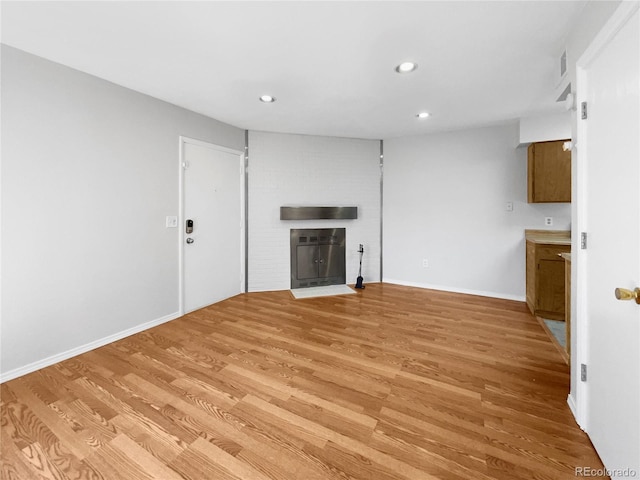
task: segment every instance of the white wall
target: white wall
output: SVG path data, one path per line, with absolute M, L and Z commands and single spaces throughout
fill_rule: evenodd
M 519 120 L 519 144 L 525 146 L 531 143 L 556 140 L 571 139 L 571 114 L 568 110 L 563 112 L 532 117 L 524 117 Z
M 570 204 L 527 204 L 527 164 L 526 149 L 517 148 L 518 125 L 510 125 L 385 140 L 384 213 L 384 280 L 389 282 L 521 300 L 525 299 L 525 253 L 524 232 L 526 228 L 567 230 L 570 225 Z M 547 215 L 554 218 L 554 227 L 544 227 L 544 219 Z M 507 201 L 515 203 L 513 212 L 506 212 Z M 428 259 L 428 268 L 422 268 L 422 259 Z
M 244 146 L 244 131 L 7 46 L 2 46 L 2 317 L 1 364 L 3 381 L 144 327 L 175 317 L 178 311 L 178 229 L 165 229 L 165 215 L 178 215 L 178 137 L 183 135 L 242 150 Z
M 347 283 L 355 283 L 358 270 L 358 244 L 364 244 L 363 275 L 365 282 L 379 281 L 380 257 L 380 192 L 379 141 L 258 132 L 250 131 L 249 136 L 249 230 L 249 291 L 290 289 L 290 228 L 346 228 L 346 265 Z M 312 205 L 335 206 L 358 206 L 358 219 L 349 220 L 280 221 L 280 206 L 308 206 Z

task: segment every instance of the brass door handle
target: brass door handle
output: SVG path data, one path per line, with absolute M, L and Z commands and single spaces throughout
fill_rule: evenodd
M 615 295 L 618 300 L 635 300 L 636 304 L 640 304 L 640 288 L 635 288 L 633 291 L 622 288 L 615 288 Z

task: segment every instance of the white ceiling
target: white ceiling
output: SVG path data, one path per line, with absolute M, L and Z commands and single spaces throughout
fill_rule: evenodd
M 513 1 L 321 1 L 315 1 L 86 2 L 2 2 L 2 42 L 244 129 L 333 136 L 380 139 L 503 122 L 524 116 L 553 111 L 559 82 L 558 65 L 566 36 L 586 1 Z M 413 74 L 401 75 L 393 71 L 397 64 L 409 58 L 420 65 Z M 275 104 L 263 104 L 257 98 L 266 92 L 278 98 Z M 432 118 L 421 120 L 414 116 L 423 109 L 432 113 Z

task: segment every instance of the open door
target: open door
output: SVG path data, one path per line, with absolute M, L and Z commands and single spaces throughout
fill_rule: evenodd
M 639 62 L 640 56 L 639 15 L 637 2 L 623 2 L 578 63 L 578 166 L 580 170 L 578 205 L 578 228 L 587 233 L 587 249 L 577 249 L 579 262 L 578 279 L 578 364 L 585 364 L 587 380 L 579 384 L 579 418 L 612 478 L 640 478 L 640 300 L 634 291 L 640 284 L 640 89 Z

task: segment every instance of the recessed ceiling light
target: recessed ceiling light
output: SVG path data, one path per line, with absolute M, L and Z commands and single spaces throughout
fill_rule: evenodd
M 276 101 L 276 98 L 270 95 L 263 95 L 259 98 L 261 102 L 268 103 L 272 103 Z
M 427 112 L 421 112 L 417 114 L 416 113 L 416 117 L 422 119 L 427 118 L 431 115 Z
M 412 72 L 417 69 L 418 65 L 416 63 L 412 62 L 403 62 L 396 67 L 396 72 L 401 73 L 408 73 Z

